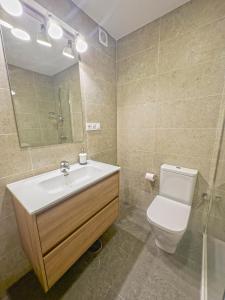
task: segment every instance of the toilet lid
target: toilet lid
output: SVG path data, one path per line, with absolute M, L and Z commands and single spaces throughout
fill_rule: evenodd
M 191 210 L 191 206 L 158 195 L 153 201 L 149 207 L 147 211 L 147 215 L 149 222 L 159 227 L 164 230 L 171 232 L 182 232 L 186 230 Z

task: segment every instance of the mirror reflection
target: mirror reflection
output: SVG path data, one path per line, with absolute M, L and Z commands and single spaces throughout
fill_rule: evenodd
M 45 35 L 45 25 L 40 22 L 37 18 L 27 13 L 21 18 L 17 19 L 4 15 L 0 15 L 0 19 L 4 20 L 15 29 L 18 28 L 25 31 L 28 35 L 24 35 L 22 31 L 18 32 L 6 26 L 1 25 L 4 46 L 7 63 L 11 91 L 19 138 L 21 147 L 31 147 L 55 144 L 79 142 L 83 140 L 83 129 L 82 106 L 80 83 L 79 65 L 78 56 L 73 48 L 73 43 L 69 36 L 64 35 L 61 39 L 55 40 Z

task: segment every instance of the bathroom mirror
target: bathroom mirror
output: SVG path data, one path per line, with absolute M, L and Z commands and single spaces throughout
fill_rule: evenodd
M 48 39 L 47 44 L 44 45 L 37 42 L 39 35 L 45 34 L 45 29 L 40 21 L 36 16 L 26 12 L 19 18 L 14 18 L 6 15 L 0 10 L 0 19 L 6 21 L 9 26 L 0 25 L 8 71 L 9 80 L 19 139 L 21 147 L 32 147 L 56 144 L 79 142 L 83 140 L 83 123 L 82 104 L 80 84 L 79 62 L 77 53 L 73 50 L 74 58 L 63 55 L 64 49 L 68 49 L 72 44 L 68 36 L 64 33 L 62 39 Z M 13 32 L 11 27 L 21 29 L 29 33 L 30 39 L 25 36 L 18 37 L 22 32 Z

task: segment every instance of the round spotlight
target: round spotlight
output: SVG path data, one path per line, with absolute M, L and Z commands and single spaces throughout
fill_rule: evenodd
M 9 14 L 13 16 L 21 16 L 23 12 L 23 8 L 22 5 L 19 0 L 0 0 L 0 3 L 3 9 Z
M 48 25 L 48 32 L 49 36 L 53 39 L 61 39 L 63 35 L 63 31 L 61 27 L 54 21 L 53 20 L 49 20 Z
M 45 25 L 43 24 L 42 23 L 40 32 L 38 32 L 37 37 L 37 41 L 36 39 L 37 43 L 38 43 L 44 46 L 48 47 L 52 47 L 52 44 L 51 44 L 47 35 Z
M 76 48 L 77 52 L 82 53 L 86 52 L 88 48 L 88 45 L 85 40 L 78 36 L 76 40 Z
M 12 25 L 5 21 L 0 19 L 0 25 L 1 25 L 6 28 L 8 29 L 12 29 L 14 27 Z
M 29 34 L 25 31 L 21 29 L 17 28 L 12 28 L 11 31 L 12 35 L 17 38 L 24 41 L 30 41 L 30 39 L 31 39 Z

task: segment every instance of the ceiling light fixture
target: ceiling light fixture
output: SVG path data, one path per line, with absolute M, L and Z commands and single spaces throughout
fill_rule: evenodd
M 8 29 L 12 29 L 13 27 L 11 24 L 5 21 L 0 19 L 0 25 L 1 25 L 6 28 Z
M 76 40 L 76 49 L 78 53 L 82 53 L 86 52 L 88 48 L 88 44 L 87 43 L 84 39 L 79 36 L 78 36 Z
M 37 43 L 38 43 L 44 46 L 48 47 L 52 47 L 52 43 L 51 45 L 48 35 L 47 37 L 46 29 L 44 24 L 42 24 L 41 27 L 40 32 L 38 32 L 37 37 L 37 41 L 36 39 Z
M 12 28 L 11 31 L 12 35 L 17 38 L 24 41 L 30 41 L 30 39 L 31 39 L 29 34 L 25 31 L 21 29 L 17 28 Z
M 21 16 L 23 12 L 23 8 L 21 2 L 18 0 L 0 0 L 0 3 L 3 9 L 9 14 L 13 16 Z
M 69 58 L 73 59 L 75 58 L 74 51 L 72 45 L 72 40 L 68 40 L 68 44 L 67 45 L 63 50 L 63 55 Z
M 49 36 L 53 39 L 61 39 L 63 35 L 63 31 L 61 27 L 57 24 L 57 22 L 51 19 L 48 22 L 48 32 Z

